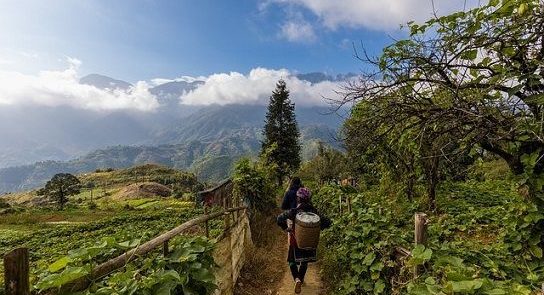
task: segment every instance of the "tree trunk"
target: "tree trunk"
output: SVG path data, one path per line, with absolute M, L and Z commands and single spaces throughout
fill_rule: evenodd
M 435 157 L 431 159 L 431 164 L 429 168 L 428 190 L 429 206 L 429 210 L 433 213 L 436 209 L 436 187 L 438 183 L 438 166 L 439 158 Z
M 283 177 L 280 175 L 278 175 L 277 178 L 278 186 L 281 187 L 282 187 L 283 183 Z
M 405 192 L 409 201 L 411 202 L 413 201 L 414 193 L 414 186 L 415 184 L 414 177 L 413 175 L 409 175 L 407 182 L 406 190 Z
M 59 202 L 60 210 L 63 211 L 64 207 L 65 199 L 64 195 L 61 190 L 61 196 L 60 194 Z

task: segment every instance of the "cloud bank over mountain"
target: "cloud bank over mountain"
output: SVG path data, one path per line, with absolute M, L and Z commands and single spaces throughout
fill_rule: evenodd
M 275 70 L 263 68 L 257 68 L 250 71 L 247 75 L 237 72 L 214 74 L 205 78 L 204 83 L 195 89 L 181 96 L 181 100 L 183 104 L 194 105 L 207 105 L 216 104 L 220 105 L 235 104 L 267 104 L 272 91 L 279 79 L 284 79 L 291 94 L 292 100 L 298 105 L 309 106 L 326 104 L 325 98 L 337 98 L 335 91 L 339 90 L 340 84 L 335 81 L 321 81 L 317 83 L 312 83 L 308 81 L 299 79 L 296 75 L 285 69 Z
M 149 91 L 149 85 L 141 80 L 128 90 L 116 89 L 101 89 L 95 86 L 79 83 L 78 70 L 81 62 L 74 58 L 67 58 L 68 68 L 64 70 L 50 71 L 42 71 L 36 75 L 32 75 L 9 71 L 0 71 L 0 105 L 25 105 L 54 107 L 61 106 L 68 106 L 78 109 L 98 111 L 130 110 L 147 111 L 154 111 L 159 105 L 157 99 Z
M 138 81 L 133 85 L 126 82 L 95 74 L 79 78 L 80 60 L 68 58 L 68 67 L 64 70 L 42 71 L 35 75 L 24 74 L 19 72 L 0 71 L 0 106 L 20 106 L 71 107 L 76 109 L 96 111 L 138 111 L 145 112 L 156 111 L 164 101 L 166 91 L 170 100 L 178 104 L 195 106 L 241 104 L 266 105 L 278 79 L 284 79 L 291 93 L 292 100 L 299 106 L 319 106 L 328 103 L 324 98 L 337 98 L 336 91 L 340 89 L 339 81 L 332 77 L 328 80 L 326 75 L 318 73 L 321 80 L 316 81 L 283 69 L 254 68 L 247 74 L 237 72 L 223 73 L 194 77 L 187 76 L 171 79 L 159 78 L 148 81 Z

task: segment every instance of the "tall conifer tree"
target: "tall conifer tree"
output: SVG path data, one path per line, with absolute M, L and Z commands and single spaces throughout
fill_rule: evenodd
M 265 155 L 267 163 L 272 164 L 276 167 L 276 175 L 279 185 L 281 185 L 284 177 L 294 172 L 300 167 L 301 161 L 300 155 L 301 147 L 299 141 L 299 135 L 300 135 L 295 116 L 295 105 L 289 100 L 289 92 L 286 87 L 285 80 L 279 80 L 274 91 L 270 97 L 263 134 L 261 155 Z

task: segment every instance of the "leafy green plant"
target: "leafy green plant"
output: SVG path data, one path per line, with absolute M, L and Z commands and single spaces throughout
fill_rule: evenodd
M 84 294 L 172 294 L 210 294 L 216 289 L 214 271 L 215 265 L 212 254 L 213 244 L 205 238 L 201 237 L 175 239 L 170 252 L 166 257 L 156 252 L 145 258 L 140 258 L 121 269 L 92 284 Z M 70 251 L 68 255 L 59 259 L 48 266 L 47 270 L 40 275 L 40 281 L 34 286 L 38 291 L 56 288 L 73 280 L 89 274 L 92 268 L 97 262 L 106 260 L 108 257 L 139 245 L 140 240 L 134 240 L 122 242 L 118 242 L 113 238 L 103 238 L 101 243 L 85 248 Z
M 413 249 L 413 214 L 419 209 L 417 204 L 395 201 L 378 189 L 372 189 L 358 193 L 349 193 L 336 186 L 323 186 L 313 197 L 316 206 L 333 218 L 333 228 L 324 232 L 322 242 L 323 265 L 325 276 L 332 287 L 332 294 L 520 294 L 531 294 L 531 290 L 539 289 L 544 276 L 544 262 L 539 233 L 534 231 L 535 226 L 544 220 L 544 216 L 534 204 L 529 203 L 518 194 L 516 182 L 508 181 L 488 181 L 484 182 L 469 181 L 465 182 L 446 182 L 438 190 L 437 201 L 441 210 L 435 215 L 429 215 L 427 247 L 420 245 Z M 351 196 L 353 209 L 351 213 L 339 212 L 339 197 Z M 411 250 L 411 256 L 404 260 L 395 259 L 395 249 L 398 245 Z M 419 276 L 414 280 L 413 270 L 417 265 L 421 270 Z

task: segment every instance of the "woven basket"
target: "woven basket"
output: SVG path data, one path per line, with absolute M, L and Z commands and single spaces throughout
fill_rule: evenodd
M 295 237 L 297 244 L 298 248 L 303 249 L 316 249 L 318 245 L 319 241 L 320 231 L 320 220 L 319 216 L 313 213 L 307 212 L 301 212 L 296 215 L 295 222 Z

